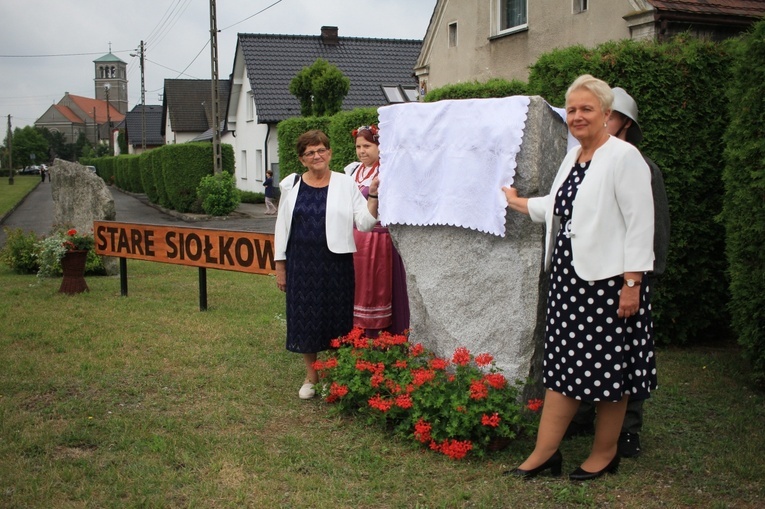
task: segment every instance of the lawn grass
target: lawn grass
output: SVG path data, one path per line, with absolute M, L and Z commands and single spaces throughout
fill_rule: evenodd
M 8 177 L 0 177 L 0 219 L 14 207 L 32 190 L 41 182 L 40 177 L 32 175 L 16 175 L 14 178 L 14 184 L 10 186 Z
M 353 419 L 334 415 L 322 400 L 300 401 L 296 395 L 304 375 L 301 358 L 284 350 L 284 300 L 272 277 L 208 270 L 208 312 L 199 312 L 196 268 L 128 260 L 129 297 L 120 297 L 119 277 L 88 277 L 90 292 L 73 296 L 56 293 L 61 279 L 39 279 L 0 268 L 0 507 L 17 508 L 249 507 L 262 508 L 358 508 L 693 507 L 736 508 L 761 507 L 765 494 L 765 445 L 763 395 L 746 386 L 746 373 L 736 347 L 658 350 L 660 388 L 646 405 L 642 457 L 623 461 L 619 474 L 581 485 L 544 476 L 528 483 L 501 475 L 503 471 L 520 463 L 534 445 L 528 438 L 482 460 L 453 461 Z M 562 444 L 566 473 L 586 457 L 591 440 L 584 436 Z

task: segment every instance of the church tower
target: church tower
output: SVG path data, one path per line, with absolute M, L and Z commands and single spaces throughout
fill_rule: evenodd
M 95 60 L 95 98 L 101 100 L 107 100 L 107 87 L 109 104 L 123 114 L 127 114 L 128 106 L 127 74 L 126 63 L 111 53 L 111 46 L 109 53 Z

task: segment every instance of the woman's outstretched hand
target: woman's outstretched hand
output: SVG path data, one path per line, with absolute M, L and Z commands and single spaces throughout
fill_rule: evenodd
M 502 190 L 505 194 L 508 206 L 513 210 L 519 212 L 523 213 L 528 215 L 529 213 L 527 204 L 529 199 L 519 197 L 516 189 L 510 186 L 503 186 Z

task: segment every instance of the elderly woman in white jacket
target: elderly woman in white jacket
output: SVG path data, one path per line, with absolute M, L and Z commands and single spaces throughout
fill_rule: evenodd
M 536 198 L 520 198 L 514 188 L 503 187 L 510 208 L 546 225 L 545 266 L 550 272 L 545 337 L 543 377 L 546 393 L 535 449 L 519 467 L 509 473 L 529 479 L 550 468 L 553 476 L 561 473 L 562 457 L 558 447 L 581 400 L 595 402 L 598 416 L 591 455 L 569 476 L 572 480 L 589 480 L 618 470 L 617 442 L 629 397 L 647 398 L 656 386 L 656 376 L 649 288 L 643 274 L 652 269 L 654 225 L 650 170 L 637 148 L 608 134 L 607 124 L 614 96 L 607 83 L 586 74 L 572 83 L 566 94 L 566 113 L 569 130 L 581 145 L 571 150 L 562 162 L 549 195 Z
M 306 377 L 299 391 L 300 399 L 311 399 L 315 394 L 314 384 L 318 382 L 318 375 L 313 366 L 318 352 L 328 349 L 331 340 L 348 333 L 353 328 L 353 309 L 355 288 L 353 254 L 356 250 L 353 233 L 354 222 L 358 230 L 369 231 L 375 226 L 377 214 L 377 179 L 370 184 L 370 199 L 366 200 L 350 176 L 330 171 L 331 150 L 328 137 L 322 131 L 309 131 L 298 137 L 297 148 L 301 163 L 308 169 L 302 176 L 295 174 L 286 176 L 280 183 L 281 197 L 275 229 L 275 246 L 276 278 L 278 287 L 286 292 L 287 350 L 303 354 L 306 370 Z

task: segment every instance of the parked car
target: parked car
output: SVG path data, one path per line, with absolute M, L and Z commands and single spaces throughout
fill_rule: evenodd
M 31 165 L 26 167 L 20 171 L 19 172 L 20 175 L 39 175 L 40 173 L 40 166 L 35 165 Z
M 97 173 L 96 167 L 91 165 L 86 165 L 85 168 L 95 174 L 96 173 Z

